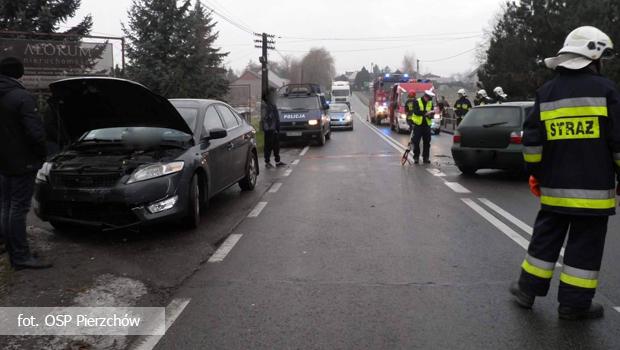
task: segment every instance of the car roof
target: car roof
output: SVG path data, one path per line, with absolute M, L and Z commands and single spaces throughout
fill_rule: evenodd
M 199 108 L 206 107 L 212 104 L 217 103 L 224 103 L 224 102 L 216 100 L 208 99 L 184 99 L 179 98 L 175 99 L 170 99 L 168 100 L 176 106 L 190 107 L 194 107 Z
M 487 108 L 508 107 L 530 107 L 534 105 L 534 101 L 516 101 L 512 102 L 498 103 L 493 104 L 489 104 L 485 105 L 477 106 L 474 108 Z

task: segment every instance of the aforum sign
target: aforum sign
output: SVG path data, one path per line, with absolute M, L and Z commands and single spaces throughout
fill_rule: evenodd
M 47 89 L 49 83 L 66 77 L 87 75 L 110 76 L 114 74 L 113 47 L 111 43 L 91 43 L 74 41 L 37 40 L 0 38 L 0 59 L 6 57 L 17 57 L 24 63 L 25 73 L 23 80 L 26 87 L 33 89 Z

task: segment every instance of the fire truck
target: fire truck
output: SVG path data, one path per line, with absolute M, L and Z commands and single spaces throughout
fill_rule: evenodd
M 390 111 L 393 107 L 390 98 L 392 89 L 395 84 L 409 82 L 409 74 L 386 74 L 374 80 L 372 88 L 372 94 L 369 103 L 369 122 L 379 125 L 385 120 L 389 120 Z
M 414 92 L 417 98 L 421 97 L 427 89 L 432 91 L 434 89 L 433 84 L 430 80 L 416 80 L 412 79 L 407 82 L 401 82 L 393 85 L 389 96 L 389 100 L 392 101 L 391 107 L 389 110 L 389 122 L 391 129 L 397 131 L 398 133 L 410 131 L 405 110 L 405 105 L 410 92 Z

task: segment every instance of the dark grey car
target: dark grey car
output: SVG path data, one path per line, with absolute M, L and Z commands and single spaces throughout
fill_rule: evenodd
M 507 103 L 479 106 L 469 111 L 455 132 L 453 139 L 452 154 L 457 167 L 465 174 L 473 174 L 479 169 L 488 169 L 523 170 L 524 164 L 522 153 L 523 147 L 521 143 L 523 122 L 533 106 L 534 102 L 511 102 Z
M 180 219 L 186 226 L 195 227 L 199 224 L 201 208 L 211 197 L 237 183 L 244 190 L 254 190 L 258 173 L 255 130 L 229 106 L 219 101 L 207 100 L 167 100 L 135 82 L 111 78 L 72 78 L 51 84 L 51 103 L 58 115 L 63 131 L 72 142 L 67 148 L 49 160 L 38 173 L 35 197 L 35 211 L 44 220 L 50 221 L 57 229 L 73 225 L 87 225 L 109 230 Z

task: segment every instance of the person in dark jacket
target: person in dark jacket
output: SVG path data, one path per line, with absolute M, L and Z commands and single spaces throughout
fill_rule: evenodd
M 0 233 L 4 240 L 6 248 L 9 254 L 11 266 L 16 270 L 29 268 L 31 269 L 52 267 L 51 265 L 33 257 L 30 250 L 26 235 L 26 216 L 30 209 L 36 174 L 43 163 L 46 156 L 46 136 L 42 121 L 37 113 L 36 100 L 24 87 L 18 80 L 23 76 L 24 70 L 23 64 L 17 59 L 8 57 L 0 61 Z
M 615 83 L 600 75 L 603 58 L 613 57 L 613 44 L 609 36 L 596 28 L 587 26 L 578 28 L 569 34 L 558 56 L 544 60 L 547 67 L 556 71 L 556 76 L 536 91 L 536 102 L 523 127 L 524 158 L 530 176 L 530 187 L 533 194 L 540 198 L 541 208 L 537 216 L 527 254 L 522 264 L 519 281 L 512 284 L 510 290 L 518 304 L 525 308 L 531 308 L 536 296 L 546 296 L 565 240 L 566 244 L 559 281 L 559 318 L 571 320 L 599 318 L 603 316 L 604 310 L 601 304 L 593 302 L 602 261 L 609 216 L 614 214 L 620 187 L 616 184 L 620 177 L 620 96 Z
M 275 103 L 276 93 L 275 89 L 270 88 L 267 92 L 262 101 L 261 108 L 261 117 L 260 126 L 264 133 L 264 153 L 265 165 L 268 169 L 273 167 L 270 161 L 271 153 L 273 152 L 276 164 L 279 167 L 287 165 L 281 161 L 279 152 L 280 150 L 279 140 L 280 128 L 280 121 L 278 109 Z
M 472 104 L 468 98 L 465 89 L 460 89 L 458 92 L 459 99 L 455 102 L 454 109 L 455 110 L 457 126 L 459 125 L 463 118 L 472 107 Z

